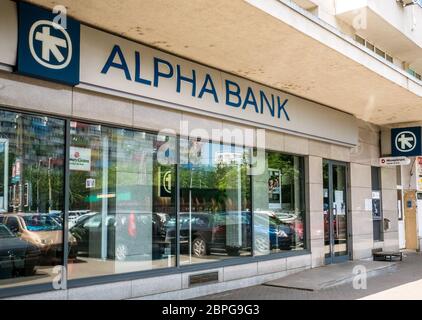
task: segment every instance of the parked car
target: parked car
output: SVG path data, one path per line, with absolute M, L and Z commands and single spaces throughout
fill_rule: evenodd
M 51 258 L 61 259 L 63 250 L 63 227 L 56 219 L 45 213 L 20 213 L 14 214 L 9 213 L 0 215 L 4 225 L 5 225 L 18 237 L 38 247 L 41 252 L 43 258 L 53 259 Z M 75 258 L 75 253 L 76 239 L 69 233 L 69 258 Z
M 4 224 L 0 224 L 0 278 L 9 278 L 16 275 L 25 276 L 29 276 L 34 274 L 36 265 L 38 265 L 40 257 L 40 252 L 39 248 L 24 240 L 15 236 Z

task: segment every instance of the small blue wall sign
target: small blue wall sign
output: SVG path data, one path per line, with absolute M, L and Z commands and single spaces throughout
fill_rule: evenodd
M 18 58 L 17 68 L 19 73 L 71 85 L 79 84 L 80 53 L 80 23 L 70 18 L 66 18 L 66 23 L 62 25 L 59 19 L 56 24 L 57 15 L 51 12 L 24 2 L 19 2 Z

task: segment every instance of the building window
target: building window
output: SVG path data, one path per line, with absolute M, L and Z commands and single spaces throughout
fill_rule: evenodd
M 182 265 L 213 261 L 234 257 L 251 255 L 252 228 L 251 209 L 250 177 L 247 173 L 250 153 L 248 148 L 192 139 L 181 139 L 180 144 L 180 210 L 179 214 L 180 230 L 180 261 Z
M 382 206 L 381 183 L 381 168 L 377 167 L 371 167 L 371 172 L 372 194 L 372 206 L 373 228 L 373 237 L 374 241 L 383 241 L 383 219 Z
M 63 225 L 64 199 L 64 186 L 65 122 L 54 118 L 29 115 L 6 111 L 0 111 L 0 117 L 2 121 L 0 127 L 0 288 L 7 288 L 25 285 L 51 283 L 56 274 L 53 274 L 53 266 L 63 264 Z M 73 238 L 69 236 L 69 241 L 73 243 Z
M 254 243 L 255 255 L 262 255 L 284 251 L 301 250 L 305 249 L 305 215 L 304 192 L 304 160 L 302 157 L 282 154 L 277 152 L 266 152 L 265 161 L 265 168 L 262 174 L 253 176 L 254 232 Z
M 363 46 L 365 46 L 365 39 L 357 35 L 355 35 L 355 40 Z
M 355 34 L 355 41 L 362 45 L 363 46 L 367 47 L 370 50 L 376 53 L 377 55 L 390 62 L 393 63 L 393 57 L 388 54 L 384 51 L 372 44 L 363 38 Z
M 176 213 L 175 200 L 175 165 L 167 164 L 174 154 L 176 143 L 175 138 L 131 130 L 111 128 L 100 125 L 92 125 L 80 122 L 71 122 L 71 138 L 69 166 L 70 172 L 70 197 L 69 226 L 70 233 L 76 240 L 75 245 L 69 249 L 69 260 L 68 277 L 71 279 L 170 267 L 175 266 L 175 233 L 165 232 Z
M 386 59 L 386 55 L 385 52 L 378 48 L 375 48 L 375 53 L 381 57 L 385 59 Z
M 367 41 L 366 42 L 366 46 L 369 50 L 374 51 L 375 50 L 375 46 Z
M 412 69 L 410 68 L 409 68 L 405 71 L 408 71 L 406 72 L 419 80 L 421 80 L 422 78 L 422 76 L 418 73 Z

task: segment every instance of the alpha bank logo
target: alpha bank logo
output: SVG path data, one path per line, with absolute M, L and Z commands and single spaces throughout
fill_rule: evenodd
M 422 147 L 421 138 L 422 140 L 421 131 L 421 127 L 411 127 L 407 128 L 399 128 L 391 129 L 391 138 L 392 156 L 417 156 L 421 155 L 422 151 Z
M 31 28 L 29 34 L 29 46 L 32 57 L 40 64 L 46 68 L 58 70 L 66 68 L 69 64 L 72 58 L 72 41 L 67 31 L 60 25 L 54 22 L 46 20 L 41 20 L 34 23 Z M 37 46 L 37 42 L 41 43 Z
M 19 2 L 19 22 L 18 63 L 18 72 L 27 75 L 55 81 L 70 85 L 75 85 L 79 83 L 80 53 L 80 23 L 70 18 L 66 18 L 66 23 L 64 26 L 57 22 L 57 14 L 24 2 Z
M 415 149 L 417 141 L 417 139 L 414 133 L 410 131 L 404 131 L 402 132 L 396 136 L 395 143 L 397 150 L 398 150 L 402 152 L 410 152 Z

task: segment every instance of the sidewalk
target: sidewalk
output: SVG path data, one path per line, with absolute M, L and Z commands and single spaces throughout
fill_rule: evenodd
M 198 298 L 206 300 L 320 300 L 382 299 L 422 299 L 422 254 L 409 252 L 405 253 L 403 262 L 394 262 L 391 267 L 381 268 L 375 267 L 378 271 L 369 275 L 366 289 L 354 289 L 351 277 L 344 277 L 345 272 L 338 270 L 346 269 L 350 270 L 350 267 L 359 263 L 359 261 L 350 263 L 348 268 L 336 266 L 330 266 L 314 269 L 307 271 L 281 279 L 278 282 L 281 286 L 274 286 L 277 282 L 273 282 L 262 285 L 246 288 Z M 332 282 L 333 277 L 327 277 L 331 269 L 338 278 L 337 284 Z M 301 288 L 297 283 L 307 284 Z M 316 277 L 311 282 L 311 274 Z M 361 264 L 368 264 L 368 260 Z M 295 287 L 300 289 L 290 288 Z

